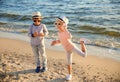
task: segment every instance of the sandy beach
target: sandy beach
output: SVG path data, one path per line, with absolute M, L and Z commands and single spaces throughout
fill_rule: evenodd
M 43 73 L 35 73 L 34 70 L 36 68 L 35 65 L 34 57 L 30 44 L 27 42 L 22 41 L 13 39 L 0 38 L 0 82 L 68 82 L 64 79 L 67 74 L 66 57 L 65 52 L 56 50 L 46 49 L 47 53 L 48 63 L 48 71 L 47 71 Z M 73 58 L 73 77 L 71 81 L 69 82 L 120 82 L 120 62 L 117 61 L 112 59 L 101 57 L 93 56 L 88 53 L 88 57 L 86 58 L 84 58 L 74 53 Z

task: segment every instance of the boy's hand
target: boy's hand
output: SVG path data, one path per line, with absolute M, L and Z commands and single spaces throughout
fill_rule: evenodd
M 38 32 L 34 32 L 33 36 L 35 37 L 38 36 Z
M 38 36 L 42 36 L 43 38 L 44 34 L 45 33 L 39 33 L 38 35 L 38 32 L 34 32 L 33 36 L 35 37 Z
M 44 36 L 44 33 L 41 32 L 39 35 L 40 36 Z

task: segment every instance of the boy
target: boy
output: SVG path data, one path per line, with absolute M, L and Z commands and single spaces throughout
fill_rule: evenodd
M 45 48 L 44 39 L 45 36 L 48 35 L 48 31 L 45 24 L 42 24 L 41 21 L 43 17 L 42 17 L 40 12 L 34 12 L 32 18 L 32 19 L 34 23 L 33 24 L 29 26 L 28 36 L 31 37 L 31 46 L 35 57 L 36 63 L 36 67 L 35 72 L 37 73 L 41 71 L 42 72 L 46 71 L 47 69 L 47 61 Z M 40 65 L 41 64 L 39 56 L 41 55 L 42 57 L 42 66 Z M 42 67 L 42 69 L 40 68 Z

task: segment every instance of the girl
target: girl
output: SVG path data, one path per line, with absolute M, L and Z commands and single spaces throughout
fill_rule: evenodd
M 82 40 L 80 40 L 81 48 L 83 50 L 81 50 L 78 48 L 77 47 L 73 42 L 72 44 L 71 38 L 72 40 L 72 35 L 71 34 L 67 29 L 67 25 L 69 21 L 68 20 L 65 16 L 61 16 L 57 18 L 55 24 L 58 30 L 58 36 L 59 40 L 52 41 L 51 46 L 55 46 L 53 45 L 61 43 L 65 50 L 67 55 L 68 67 L 68 73 L 69 73 L 67 77 L 66 76 L 66 80 L 71 80 L 72 76 L 72 72 L 71 74 L 72 68 L 72 52 L 74 51 L 80 55 L 84 57 L 88 56 L 87 55 L 86 48 L 84 44 L 84 41 Z

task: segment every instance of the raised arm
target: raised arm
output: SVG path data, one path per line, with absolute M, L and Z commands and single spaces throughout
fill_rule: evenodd
M 54 40 L 53 42 L 52 40 L 51 46 L 53 46 L 57 44 L 60 44 L 60 40 Z

